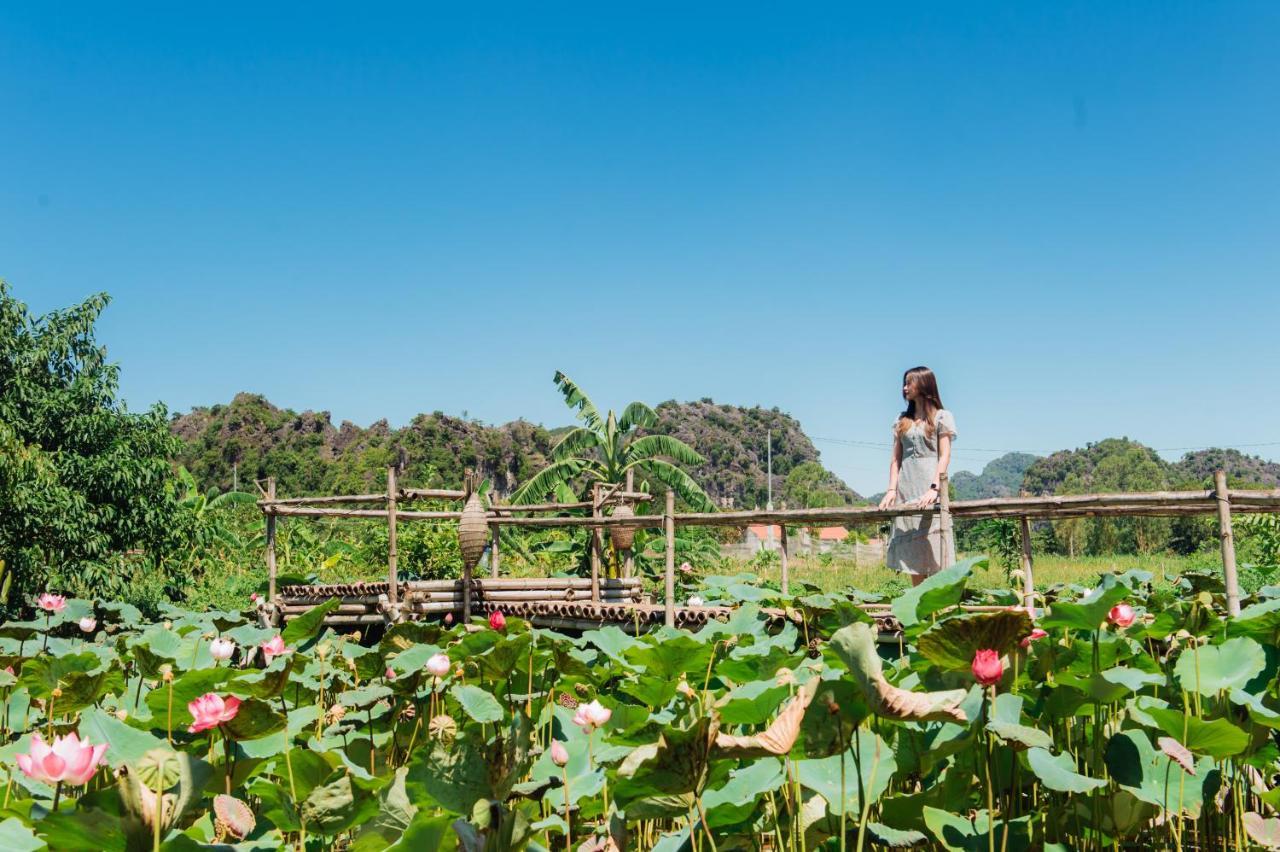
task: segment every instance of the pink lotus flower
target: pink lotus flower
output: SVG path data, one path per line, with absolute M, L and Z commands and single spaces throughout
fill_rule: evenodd
M 190 733 L 196 733 L 219 726 L 235 718 L 241 703 L 239 698 L 232 696 L 224 698 L 213 693 L 208 693 L 188 703 L 188 710 L 194 719 L 194 723 L 188 729 Z
M 84 633 L 89 634 L 94 632 L 97 627 L 97 620 L 90 615 L 79 620 L 78 625 L 80 630 Z
M 1108 621 L 1115 626 L 1122 629 L 1129 627 L 1135 620 L 1136 614 L 1133 608 L 1129 605 L 1125 603 L 1121 603 L 1114 606 L 1108 613 Z
M 506 624 L 506 618 L 500 610 L 495 610 L 489 617 L 488 621 L 490 627 L 494 630 L 500 631 L 505 630 Z
M 1003 675 L 1003 665 L 999 655 L 994 649 L 979 649 L 975 654 L 971 668 L 976 681 L 985 686 L 994 685 L 1000 681 Z
M 218 661 L 224 661 L 230 659 L 234 654 L 236 647 L 235 641 L 225 638 L 220 637 L 212 640 L 210 644 L 210 652 L 212 657 Z
M 1032 642 L 1045 637 L 1048 635 L 1047 631 L 1040 628 L 1034 628 L 1030 634 L 1021 640 L 1021 647 L 1028 648 Z
M 559 767 L 563 767 L 569 762 L 569 755 L 564 745 L 558 740 L 553 740 L 550 749 L 550 756 L 553 763 Z
M 388 680 L 394 680 L 396 676 L 395 672 L 389 665 L 385 672 L 385 678 Z
M 277 634 L 275 637 L 260 646 L 267 664 L 269 665 L 274 657 L 286 654 L 291 653 L 291 649 L 287 648 L 281 635 Z
M 583 728 L 587 733 L 606 724 L 612 715 L 611 709 L 604 707 L 598 701 L 594 700 L 586 704 L 580 704 L 573 718 L 573 723 Z
M 437 678 L 441 678 L 445 676 L 449 673 L 451 666 L 449 658 L 442 653 L 438 653 L 429 658 L 425 666 L 428 673 Z
M 686 561 L 679 566 L 679 570 L 683 573 L 688 574 L 693 572 L 693 568 L 691 564 Z
M 63 782 L 82 786 L 93 776 L 107 748 L 107 744 L 93 745 L 86 741 L 80 741 L 76 732 L 63 736 L 56 737 L 52 746 L 46 744 L 39 733 L 33 734 L 28 754 L 18 754 L 16 758 L 19 768 L 29 778 L 48 784 Z
M 64 596 L 45 592 L 41 594 L 37 600 L 37 606 L 41 609 L 49 613 L 57 613 L 63 611 L 66 605 L 66 600 Z
M 261 598 L 260 594 L 256 593 L 251 593 L 250 598 L 251 603 L 257 604 Z
M 444 623 L 451 626 L 454 620 L 452 613 L 447 613 L 444 617 Z

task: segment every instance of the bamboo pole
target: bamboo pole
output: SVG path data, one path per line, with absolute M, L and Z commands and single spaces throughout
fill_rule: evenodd
M 490 567 L 491 578 L 498 579 L 500 572 L 500 526 L 496 525 L 492 525 L 491 533 L 492 539 L 490 553 Z
M 1020 521 L 1021 556 L 1021 568 L 1023 576 L 1023 603 L 1029 614 L 1034 616 L 1034 590 L 1033 567 L 1030 522 L 1028 518 L 1022 517 Z
M 940 568 L 945 569 L 954 563 L 955 559 L 948 481 L 948 475 L 944 472 L 939 473 L 938 493 L 940 549 Z
M 633 576 L 634 572 L 634 547 L 627 547 L 624 554 L 623 576 L 629 578 Z M 625 492 L 631 494 L 634 490 L 634 469 L 628 469 L 626 473 Z
M 470 624 L 472 605 L 473 571 L 465 558 L 462 582 L 462 624 Z M 473 472 L 468 467 L 464 474 L 465 489 L 463 495 L 463 499 L 469 499 L 473 484 Z
M 665 501 L 665 510 L 663 518 L 666 548 L 665 557 L 664 596 L 664 624 L 669 627 L 674 627 L 675 621 L 675 582 L 674 578 L 675 564 L 675 492 L 667 489 Z
M 1224 470 L 1218 470 L 1214 477 L 1221 542 L 1221 546 L 1228 613 L 1232 618 L 1240 613 L 1240 593 L 1239 589 L 1231 512 L 1231 501 L 1227 486 L 1226 474 Z
M 272 515 L 267 515 L 266 520 L 266 561 L 268 572 L 269 587 L 268 594 L 268 602 L 274 602 L 276 594 L 277 566 L 275 541 L 276 543 L 276 529 L 277 519 Z M 267 495 L 269 500 L 274 500 L 276 491 L 276 481 L 274 477 L 269 477 L 267 483 Z
M 397 490 L 395 465 L 390 465 L 387 469 L 386 511 L 388 526 L 388 600 L 393 605 L 398 602 L 397 529 Z
M 588 543 L 591 578 L 591 599 L 598 602 L 600 598 L 600 573 L 601 569 L 600 536 L 600 529 L 594 525 L 590 530 Z M 602 515 L 599 502 L 599 483 L 593 483 L 591 490 L 591 513 L 593 521 L 599 519 Z
M 789 540 L 787 526 L 784 524 L 780 526 L 780 552 L 781 574 L 781 593 L 785 598 L 789 593 Z

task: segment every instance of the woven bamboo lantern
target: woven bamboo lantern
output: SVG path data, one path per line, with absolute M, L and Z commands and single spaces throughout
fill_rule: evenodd
M 633 545 L 635 534 L 635 528 L 627 526 L 611 526 L 610 531 L 611 539 L 615 547 L 620 550 L 630 549 Z M 613 518 L 630 518 L 635 516 L 635 512 L 629 504 L 618 504 L 611 513 Z
M 458 534 L 460 549 L 465 566 L 469 570 L 473 569 L 479 562 L 489 539 L 489 531 L 485 509 L 479 495 L 473 493 L 464 506 L 458 525 Z

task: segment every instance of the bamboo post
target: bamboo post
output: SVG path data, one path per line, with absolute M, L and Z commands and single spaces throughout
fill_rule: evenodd
M 500 527 L 495 524 L 491 526 L 492 542 L 490 554 L 490 559 L 491 577 L 497 579 L 500 575 Z
M 786 597 L 789 593 L 789 541 L 786 523 L 780 524 L 780 539 L 781 587 L 781 594 Z
M 1033 565 L 1031 541 L 1030 522 L 1028 518 L 1022 517 L 1020 521 L 1021 555 L 1021 568 L 1023 576 L 1023 603 L 1029 614 L 1034 616 L 1034 592 Z
M 940 550 L 941 568 L 949 567 L 956 560 L 953 551 L 952 524 L 948 483 L 948 475 L 943 471 L 939 476 L 938 494 L 939 516 L 939 533 L 941 537 Z
M 389 584 L 388 597 L 389 604 L 395 605 L 398 601 L 397 538 L 397 493 L 396 472 L 394 464 L 387 467 L 387 495 L 386 499 L 388 526 L 388 580 Z
M 675 529 L 675 495 L 673 490 L 667 490 L 664 517 L 664 527 L 666 548 L 665 561 L 665 581 L 664 622 L 667 627 L 674 627 L 675 619 Z
M 268 592 L 268 603 L 274 603 L 276 595 L 277 575 L 276 546 L 276 532 L 277 518 L 273 512 L 266 514 L 266 561 L 268 572 L 269 587 Z M 276 481 L 274 477 L 269 477 L 267 481 L 267 501 L 273 501 L 276 496 Z
M 470 624 L 472 603 L 471 599 L 472 591 L 473 572 L 464 558 L 464 568 L 462 580 L 462 621 L 464 625 Z M 469 500 L 472 491 L 473 477 L 473 471 L 469 468 L 464 470 L 464 500 Z
M 593 525 L 590 531 L 589 543 L 591 576 L 591 599 L 593 603 L 600 603 L 601 542 L 601 528 Z M 599 483 L 592 484 L 591 499 L 592 506 L 591 513 L 593 520 L 598 519 L 601 515 Z
M 1230 616 L 1235 617 L 1240 613 L 1240 599 L 1229 495 L 1225 471 L 1219 469 L 1214 477 L 1221 542 L 1221 547 L 1228 612 Z
M 634 547 L 628 547 L 624 552 L 623 576 L 629 578 L 633 576 L 634 572 Z M 634 469 L 628 469 L 626 475 L 625 490 L 628 494 L 634 492 Z

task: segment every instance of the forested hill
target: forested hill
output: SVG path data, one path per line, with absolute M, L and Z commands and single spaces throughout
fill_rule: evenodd
M 962 500 L 1017 496 L 1021 490 L 1025 472 L 1039 457 L 1031 454 L 1012 452 L 1001 456 L 988 462 L 979 475 L 966 471 L 957 471 L 951 477 L 955 498 Z
M 260 395 L 240 393 L 229 404 L 197 408 L 172 420 L 171 429 L 186 442 L 178 461 L 188 468 L 203 488 L 229 489 L 236 464 L 242 490 L 255 478 L 276 476 L 280 493 L 289 495 L 369 492 L 383 488 L 385 467 L 394 461 L 401 465 L 401 483 L 411 486 L 458 486 L 465 468 L 477 468 L 504 495 L 542 467 L 562 428 L 550 429 L 521 420 L 497 426 L 438 413 L 420 414 L 403 428 L 393 429 L 383 420 L 364 428 L 345 421 L 335 428 L 328 412 L 297 412 L 276 407 Z M 711 497 L 722 505 L 764 506 L 766 490 L 766 436 L 772 428 L 775 500 L 787 499 L 788 492 L 824 506 L 855 501 L 860 497 L 820 464 L 818 452 L 795 419 L 775 409 L 749 408 L 718 404 L 706 399 L 692 403 L 666 402 L 656 407 L 661 420 L 653 431 L 679 436 L 707 458 L 707 464 L 690 471 Z
M 1034 462 L 1024 473 L 1023 488 L 1033 494 L 1059 494 L 1201 488 L 1210 486 L 1214 470 L 1225 469 L 1231 485 L 1241 487 L 1280 487 L 1280 464 L 1245 455 L 1234 449 L 1209 449 L 1188 453 L 1179 461 L 1171 463 L 1164 460 L 1153 449 L 1127 438 L 1111 438 L 1074 450 L 1063 450 Z

